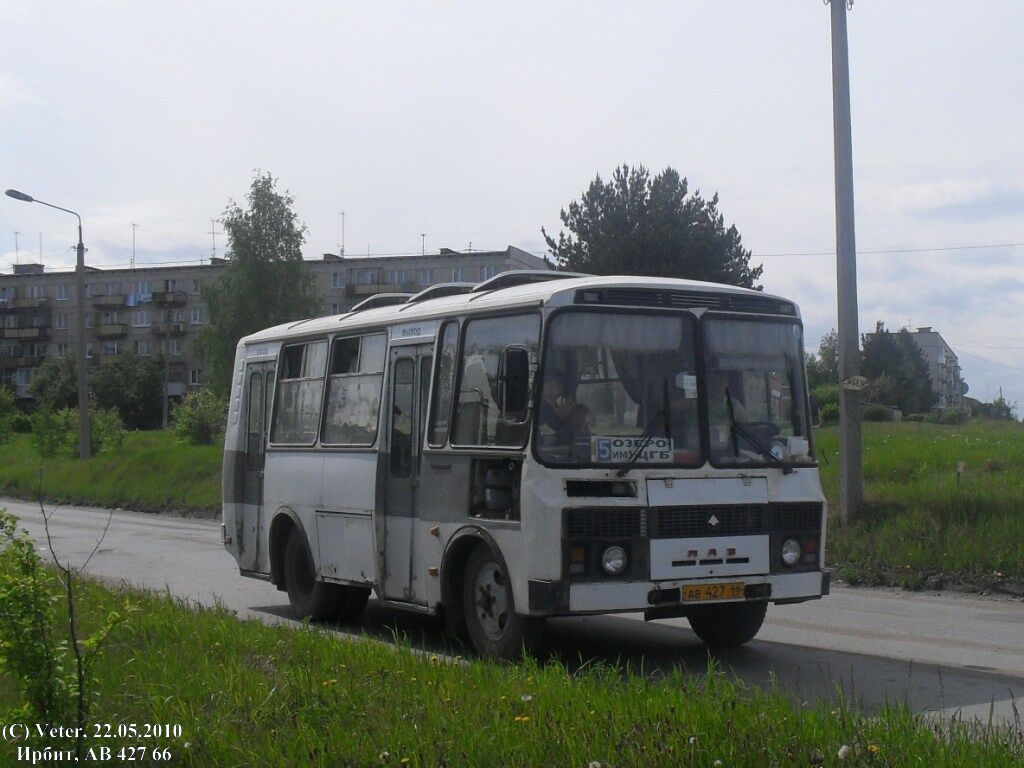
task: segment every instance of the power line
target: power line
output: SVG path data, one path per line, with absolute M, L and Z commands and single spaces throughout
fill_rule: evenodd
M 952 246 L 941 246 L 917 248 L 896 248 L 858 251 L 858 255 L 903 254 L 948 251 L 1019 247 L 1024 246 L 1024 242 L 1016 242 L 1014 243 L 975 244 Z M 753 253 L 752 256 L 760 258 L 773 257 L 835 256 L 835 251 L 819 251 L 815 252 L 803 252 Z

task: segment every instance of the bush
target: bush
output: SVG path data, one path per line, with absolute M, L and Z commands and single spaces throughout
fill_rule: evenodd
M 32 431 L 32 421 L 30 416 L 23 412 L 19 411 L 12 417 L 12 428 L 14 433 L 23 434 L 30 434 Z
M 934 410 L 924 415 L 924 421 L 929 423 L 949 425 L 958 425 L 966 423 L 970 418 L 970 413 L 967 409 L 961 408 L 952 408 L 944 410 Z
M 893 408 L 888 406 L 873 404 L 864 406 L 862 417 L 864 421 L 882 422 L 893 421 Z
M 6 442 L 10 437 L 13 431 L 13 421 L 18 411 L 13 393 L 5 387 L 0 386 L 0 443 Z
M 77 410 L 63 409 L 57 411 L 44 407 L 39 409 L 32 415 L 33 435 L 35 446 L 40 455 L 45 458 L 54 458 L 58 457 L 73 458 L 78 455 L 79 427 Z M 90 447 L 92 453 L 121 449 L 124 442 L 124 425 L 119 413 L 113 409 L 90 409 Z
M 838 422 L 839 418 L 839 408 L 838 403 L 833 402 L 822 405 L 820 409 L 822 424 L 834 424 Z
M 210 445 L 225 428 L 227 407 L 225 402 L 209 391 L 200 391 L 187 394 L 174 409 L 174 429 L 180 440 L 197 445 Z

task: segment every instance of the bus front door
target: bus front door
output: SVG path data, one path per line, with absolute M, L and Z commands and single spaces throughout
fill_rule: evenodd
M 398 346 L 390 351 L 390 377 L 388 419 L 388 437 L 386 461 L 386 491 L 384 507 L 383 577 L 383 596 L 388 599 L 425 603 L 424 589 L 417 589 L 419 570 L 416 566 L 417 555 L 415 543 L 417 528 L 416 492 L 420 474 L 420 459 L 426 403 L 432 357 L 432 344 Z
M 260 553 L 259 548 L 260 533 L 265 524 L 262 520 L 264 463 L 270 400 L 273 388 L 275 367 L 274 363 L 249 363 L 246 368 L 245 450 L 241 512 L 236 528 L 239 567 L 243 570 L 258 570 Z

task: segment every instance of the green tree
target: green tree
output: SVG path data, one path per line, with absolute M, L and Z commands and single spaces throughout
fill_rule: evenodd
M 218 279 L 204 286 L 203 297 L 209 321 L 198 337 L 195 348 L 203 360 L 211 388 L 224 397 L 229 391 L 235 348 L 240 338 L 263 328 L 313 315 L 319 309 L 319 298 L 312 278 L 303 265 L 301 249 L 306 229 L 298 221 L 292 207 L 294 201 L 291 195 L 277 190 L 277 182 L 271 174 L 257 172 L 252 182 L 244 209 L 232 200 L 220 219 L 229 241 L 226 267 Z
M 0 443 L 6 442 L 10 437 L 13 431 L 13 425 L 15 417 L 18 413 L 15 396 L 6 386 L 0 384 Z
M 163 374 L 162 359 L 139 356 L 131 353 L 117 356 L 93 371 L 90 377 L 90 389 L 95 399 L 95 404 L 101 409 L 115 409 L 120 415 L 128 429 L 154 429 L 160 426 L 162 418 Z
M 55 410 L 77 407 L 78 394 L 75 359 L 72 355 L 66 354 L 60 357 L 48 359 L 37 369 L 28 388 L 38 404 Z
M 629 274 L 694 279 L 754 288 L 764 268 L 750 265 L 751 252 L 743 248 L 740 235 L 734 224 L 726 228 L 722 214 L 718 210 L 718 194 L 706 200 L 698 191 L 689 194 L 687 179 L 670 167 L 652 178 L 646 168 L 623 165 L 614 171 L 610 182 L 604 182 L 598 174 L 579 201 L 573 201 L 560 214 L 562 224 L 569 230 L 559 232 L 557 240 L 541 229 L 557 268 L 596 274 Z
M 882 404 L 898 406 L 904 413 L 918 413 L 927 411 L 934 407 L 938 399 L 930 383 L 927 363 L 921 350 L 910 332 L 904 329 L 896 333 L 887 330 L 883 322 L 877 322 L 875 332 L 862 335 L 862 374 L 870 380 L 876 381 L 886 376 L 890 381 L 880 382 L 875 390 L 896 400 Z
M 833 329 L 824 336 L 820 343 L 818 353 L 806 353 L 806 359 L 807 375 L 809 388 L 813 390 L 824 385 L 839 385 L 839 370 L 838 333 Z

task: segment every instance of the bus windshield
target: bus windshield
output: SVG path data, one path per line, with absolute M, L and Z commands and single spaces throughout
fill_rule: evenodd
M 807 415 L 804 406 L 804 377 L 802 365 L 801 328 L 798 323 L 709 317 L 704 318 L 704 349 L 711 459 L 715 466 L 760 463 L 770 458 L 810 461 Z
M 564 465 L 622 465 L 632 461 L 635 466 L 663 465 L 696 466 L 701 464 L 694 318 L 690 315 L 611 311 L 567 311 L 554 316 L 547 337 L 536 432 L 537 456 L 546 463 Z

